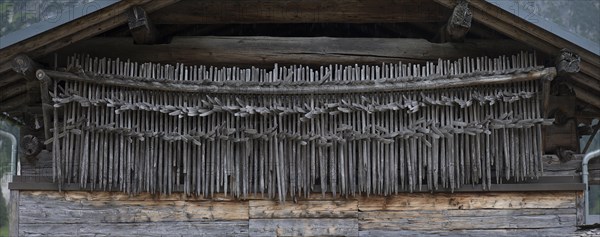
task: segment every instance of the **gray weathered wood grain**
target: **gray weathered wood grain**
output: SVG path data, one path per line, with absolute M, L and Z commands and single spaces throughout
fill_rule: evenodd
M 249 235 L 252 236 L 358 236 L 358 219 L 328 219 L 250 219 L 249 224 Z
M 397 231 L 389 230 L 362 230 L 359 232 L 359 236 L 390 237 L 413 236 L 426 237 L 437 237 L 441 236 L 448 237 L 471 237 L 492 236 L 496 237 L 507 236 L 532 237 L 544 236 L 549 237 L 561 237 L 570 236 L 575 232 L 576 228 L 574 227 L 570 227 L 566 228 L 555 228 L 533 229 L 507 229 L 485 230 L 470 230 L 448 231 L 438 231 L 434 230 L 426 231 L 401 230 Z
M 85 224 L 22 224 L 19 232 L 19 236 L 158 236 L 248 236 L 248 221 L 216 221 L 214 222 L 170 222 L 162 224 L 160 223 L 107 223 Z
M 68 200 L 56 198 L 49 196 L 31 196 L 23 195 L 19 205 L 21 223 L 29 223 L 33 224 L 44 223 L 84 224 L 105 223 L 133 223 L 174 221 L 191 222 L 203 222 L 225 220 L 248 220 L 248 203 L 240 201 L 225 202 L 209 201 L 148 201 L 124 200 L 120 201 L 106 200 Z
M 249 217 L 253 219 L 287 218 L 358 218 L 358 202 L 355 200 L 343 200 L 333 201 L 323 200 L 299 201 L 296 203 L 289 203 L 283 204 L 276 201 L 264 200 L 251 200 L 249 203 Z

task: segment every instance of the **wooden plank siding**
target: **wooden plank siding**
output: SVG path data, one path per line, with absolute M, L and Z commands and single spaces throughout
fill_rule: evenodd
M 568 236 L 576 232 L 577 207 L 581 192 L 577 191 L 553 192 L 499 192 L 477 193 L 416 193 L 382 197 L 333 198 L 329 196 L 313 195 L 308 199 L 284 203 L 258 198 L 239 200 L 218 196 L 211 200 L 178 194 L 166 196 L 154 196 L 147 194 L 135 196 L 115 192 L 53 191 L 20 191 L 18 206 L 19 213 L 18 236 L 140 236 L 300 236 L 506 236 Z

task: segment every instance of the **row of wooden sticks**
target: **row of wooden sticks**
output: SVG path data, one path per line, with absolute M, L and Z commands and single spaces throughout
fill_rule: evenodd
M 540 81 L 534 80 L 454 89 L 337 94 L 285 95 L 183 93 L 104 85 L 100 76 L 97 83 L 54 79 L 53 90 L 55 106 L 54 152 L 55 176 L 58 182 L 79 183 L 82 187 L 94 189 L 116 189 L 134 194 L 142 192 L 167 193 L 182 191 L 188 194 L 208 196 L 223 192 L 242 198 L 258 195 L 284 200 L 289 197 L 305 196 L 317 190 L 346 196 L 362 194 L 388 195 L 404 191 L 456 189 L 466 184 L 482 184 L 482 189 L 489 189 L 493 181 L 499 183 L 506 179 L 523 180 L 538 177 L 541 173 L 541 126 L 552 121 L 543 119 L 540 106 L 541 92 Z M 428 80 L 433 84 L 436 80 L 416 77 L 445 76 L 465 77 L 479 71 L 492 75 L 516 73 L 536 66 L 534 54 L 523 53 L 512 57 L 462 59 L 454 62 L 441 61 L 424 65 L 385 64 L 381 66 L 332 66 L 315 70 L 305 67 L 285 67 L 272 70 L 256 69 L 189 67 L 178 64 L 174 67 L 77 56 L 68 61 L 70 70 L 77 69 L 84 75 L 108 75 L 172 81 L 214 81 L 275 82 L 281 79 L 311 82 L 329 80 L 338 81 L 395 79 Z

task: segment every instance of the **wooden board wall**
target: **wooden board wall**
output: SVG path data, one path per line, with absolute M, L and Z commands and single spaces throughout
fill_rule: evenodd
M 104 236 L 108 235 L 123 236 L 179 236 L 183 235 L 204 236 L 291 236 L 295 235 L 316 236 L 485 236 L 566 236 L 575 232 L 577 215 L 576 206 L 581 192 L 509 192 L 437 194 L 424 193 L 406 194 L 389 197 L 362 197 L 343 199 L 317 195 L 307 200 L 282 204 L 271 200 L 254 199 L 239 201 L 217 196 L 213 201 L 174 195 L 160 198 L 144 195 L 130 197 L 125 194 L 104 192 L 81 192 L 21 191 L 19 206 L 19 236 Z

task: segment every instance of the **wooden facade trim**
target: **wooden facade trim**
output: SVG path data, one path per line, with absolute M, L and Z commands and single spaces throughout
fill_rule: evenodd
M 581 181 L 581 176 L 548 176 L 546 177 L 540 177 L 539 180 L 528 180 L 521 183 L 492 184 L 488 191 L 484 191 L 482 184 L 472 185 L 466 185 L 453 191 L 457 193 L 464 192 L 515 192 L 560 191 L 580 191 L 584 190 L 584 185 Z M 14 190 L 45 191 L 55 191 L 59 190 L 58 184 L 51 182 L 52 177 L 15 176 L 12 183 L 9 183 L 9 189 Z M 89 191 L 91 189 L 81 188 L 79 184 L 63 184 L 61 191 Z M 416 193 L 427 193 L 432 191 L 427 189 L 426 184 L 423 189 L 413 191 Z M 450 193 L 451 189 L 437 189 L 435 193 Z M 175 187 L 173 191 L 178 192 L 183 191 L 183 187 Z M 314 192 L 320 192 L 318 185 Z M 120 191 L 116 189 L 108 191 Z
M 576 230 L 579 213 L 577 203 L 582 191 L 458 193 L 423 193 L 401 194 L 384 197 L 378 196 L 337 199 L 317 195 L 310 200 L 299 199 L 294 203 L 282 203 L 270 200 L 243 200 L 221 199 L 207 200 L 178 194 L 162 196 L 144 194 L 133 196 L 121 193 L 105 192 L 92 192 L 20 191 L 19 235 L 51 236 L 100 235 L 107 233 L 118 236 L 161 236 L 170 235 L 229 236 L 440 236 L 571 236 Z

